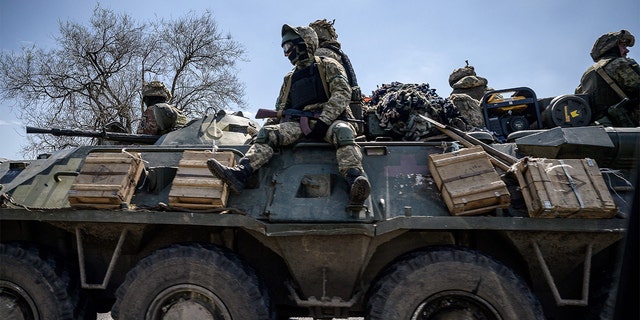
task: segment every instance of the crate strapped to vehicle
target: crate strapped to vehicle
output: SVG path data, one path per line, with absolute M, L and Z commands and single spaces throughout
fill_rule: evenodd
M 508 208 L 511 200 L 506 184 L 502 180 L 491 163 L 488 155 L 479 145 L 469 148 L 465 148 L 455 152 L 429 155 L 429 167 L 431 174 L 443 197 L 451 215 L 471 215 L 489 212 L 498 208 Z
M 93 153 L 88 155 L 85 160 L 68 193 L 68 201 L 72 207 L 82 207 L 108 209 L 119 208 L 124 204 L 129 204 L 135 191 L 135 188 L 144 170 L 144 165 L 139 153 L 137 154 L 122 152 L 116 153 Z
M 188 150 L 184 152 L 181 160 L 169 194 L 169 205 L 173 207 L 178 207 L 192 209 L 209 209 L 222 208 L 226 206 L 229 190 L 228 186 L 210 172 L 206 163 L 208 159 L 214 158 L 226 166 L 235 166 L 235 161 L 234 154 L 230 152 L 192 151 Z
M 557 159 L 535 158 L 523 158 L 515 165 L 515 172 L 526 203 L 528 212 L 531 217 L 547 217 L 551 218 L 560 217 L 583 218 L 610 218 L 616 215 L 617 207 L 605 182 L 597 164 L 593 159 Z

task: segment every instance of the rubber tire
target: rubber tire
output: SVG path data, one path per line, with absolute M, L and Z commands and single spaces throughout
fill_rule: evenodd
M 489 305 L 497 315 L 496 319 L 544 319 L 543 311 L 538 301 L 526 284 L 510 269 L 489 257 L 478 252 L 462 248 L 440 247 L 430 250 L 410 253 L 387 269 L 373 287 L 367 303 L 366 320 L 411 319 L 421 304 L 429 299 L 450 292 L 460 293 Z
M 7 319 L 21 319 L 14 313 L 16 309 L 10 308 L 4 301 L 13 300 L 12 295 L 22 291 L 20 300 L 22 305 L 28 308 L 33 313 L 33 317 L 19 313 L 23 319 L 75 319 L 74 312 L 74 305 L 67 291 L 69 280 L 68 271 L 64 268 L 59 260 L 42 252 L 39 248 L 14 244 L 0 244 L 0 296 L 4 297 L 0 306 L 0 317 Z M 31 304 L 27 302 L 27 295 L 31 300 Z
M 233 253 L 214 246 L 204 246 L 197 244 L 177 245 L 159 250 L 140 261 L 137 266 L 128 273 L 125 281 L 118 289 L 116 293 L 116 301 L 111 311 L 111 316 L 115 319 L 147 319 L 146 314 L 152 303 L 160 294 L 163 290 L 175 286 L 194 285 L 208 290 L 217 296 L 224 305 L 233 319 L 275 319 L 275 313 L 268 293 L 265 286 L 250 266 L 242 261 Z

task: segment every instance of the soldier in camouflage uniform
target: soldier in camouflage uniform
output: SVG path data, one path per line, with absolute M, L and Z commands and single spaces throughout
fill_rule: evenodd
M 315 53 L 316 56 L 327 57 L 332 58 L 341 63 L 345 70 L 350 84 L 352 88 L 352 101 L 358 101 L 362 99 L 361 92 L 357 82 L 357 78 L 353 67 L 347 54 L 342 51 L 340 42 L 338 40 L 338 35 L 334 27 L 335 20 L 330 22 L 325 19 L 317 20 L 308 25 L 317 33 L 319 45 Z
M 308 25 L 318 34 L 319 46 L 316 50 L 315 55 L 322 57 L 330 57 L 341 63 L 346 72 L 349 83 L 351 87 L 351 100 L 349 104 L 355 119 L 359 120 L 360 124 L 356 126 L 357 132 L 361 133 L 363 129 L 362 121 L 364 116 L 363 111 L 364 105 L 362 92 L 358 84 L 356 74 L 348 56 L 341 48 L 341 44 L 338 40 L 338 35 L 334 27 L 335 20 L 329 21 L 324 19 L 316 20 Z
M 142 92 L 144 105 L 148 106 L 143 113 L 142 120 L 137 132 L 139 134 L 144 134 L 161 135 L 182 127 L 187 123 L 187 118 L 183 115 L 181 111 L 168 103 L 171 99 L 171 94 L 164 84 L 159 81 L 152 81 L 143 84 Z
M 581 82 L 574 93 L 581 94 L 589 94 L 590 105 L 592 109 L 592 124 L 597 125 L 625 127 L 635 127 L 640 125 L 640 67 L 634 59 L 627 58 L 628 48 L 634 45 L 635 37 L 627 30 L 620 31 L 607 33 L 598 38 L 591 51 L 591 56 L 595 64 L 588 68 L 581 78 Z
M 341 43 L 337 40 L 338 36 L 334 27 L 335 20 L 330 22 L 325 19 L 320 20 L 316 20 L 308 25 L 316 32 L 318 39 L 318 47 L 315 52 L 315 55 L 319 56 L 323 56 L 330 57 L 343 64 L 342 57 L 336 49 L 341 49 Z
M 299 119 L 290 118 L 288 122 L 262 126 L 254 143 L 235 167 L 228 167 L 221 164 L 213 158 L 208 160 L 207 164 L 210 171 L 216 176 L 228 184 L 233 191 L 239 192 L 243 189 L 250 174 L 268 162 L 274 153 L 274 148 L 290 145 L 304 138 L 317 141 L 331 142 L 337 149 L 336 153 L 339 170 L 347 182 L 350 193 L 351 205 L 361 205 L 370 194 L 370 185 L 362 167 L 362 153 L 355 141 L 355 129 L 351 122 L 345 120 L 354 118 L 348 105 L 351 95 L 351 91 L 344 68 L 334 58 L 313 56 L 318 46 L 318 39 L 314 30 L 308 26 L 292 27 L 285 24 L 282 29 L 282 45 L 285 55 L 295 67 L 285 77 L 275 106 L 278 111 L 293 109 L 320 113 L 316 120 L 310 120 L 311 132 L 304 134 Z

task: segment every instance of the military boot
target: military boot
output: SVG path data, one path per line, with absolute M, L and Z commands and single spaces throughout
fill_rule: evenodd
M 247 179 L 253 171 L 248 158 L 241 158 L 236 166 L 232 167 L 225 166 L 213 158 L 207 159 L 207 166 L 213 175 L 217 177 L 227 184 L 234 192 L 239 193 L 244 189 Z
M 368 180 L 359 169 L 353 168 L 347 170 L 345 178 L 347 182 L 350 194 L 349 197 L 350 201 L 350 205 L 363 205 L 364 202 L 369 196 L 371 188 L 370 184 Z

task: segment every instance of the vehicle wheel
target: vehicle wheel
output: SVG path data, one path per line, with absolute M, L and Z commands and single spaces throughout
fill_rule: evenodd
M 477 252 L 460 248 L 440 247 L 432 250 L 411 253 L 391 266 L 375 284 L 368 299 L 366 320 L 383 319 L 502 319 L 545 319 L 539 303 L 526 284 L 513 271 L 489 257 Z
M 137 266 L 128 273 L 125 281 L 116 292 L 117 299 L 112 309 L 112 318 L 117 319 L 226 319 L 271 319 L 275 318 L 269 295 L 265 287 L 252 269 L 235 255 L 217 247 L 205 247 L 198 245 L 178 245 L 159 250 L 139 262 Z
M 17 244 L 0 244 L 0 293 L 0 319 L 74 319 L 74 306 L 67 292 L 68 278 L 67 271 L 61 267 L 57 260 L 52 258 L 41 258 L 41 253 L 36 247 L 23 247 Z

